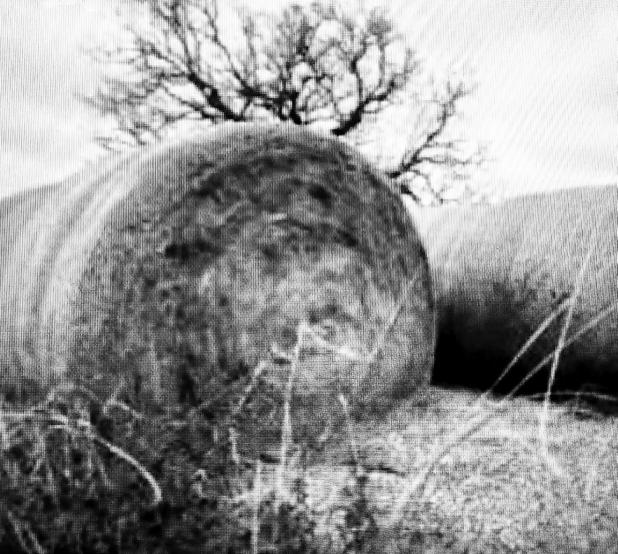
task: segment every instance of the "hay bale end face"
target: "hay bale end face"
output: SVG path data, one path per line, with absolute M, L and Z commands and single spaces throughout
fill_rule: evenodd
M 415 210 L 415 215 L 428 252 L 437 294 L 439 330 L 434 381 L 484 388 L 491 386 L 520 349 L 548 316 L 573 294 L 579 273 L 590 251 L 567 338 L 580 330 L 597 316 L 607 312 L 607 316 L 562 352 L 554 388 L 573 390 L 586 385 L 618 393 L 618 312 L 618 288 L 618 188 L 610 186 L 572 189 L 511 199 L 499 204 Z M 519 384 L 538 363 L 555 349 L 565 317 L 564 311 L 513 368 L 497 389 L 507 391 Z M 527 391 L 546 390 L 550 363 L 521 389 Z
M 1 352 L 4 367 L 20 365 L 22 373 L 49 382 L 68 376 L 105 395 L 119 390 L 137 402 L 158 405 L 199 404 L 220 393 L 218 388 L 245 383 L 256 366 L 265 361 L 265 379 L 278 389 L 286 384 L 291 369 L 270 352 L 293 354 L 299 324 L 304 321 L 339 352 L 330 351 L 309 338 L 303 345 L 295 377 L 295 392 L 306 399 L 341 392 L 356 402 L 380 401 L 424 387 L 429 381 L 434 349 L 434 306 L 424 249 L 402 203 L 384 179 L 356 152 L 334 139 L 295 127 L 248 124 L 223 126 L 175 145 L 156 147 L 126 158 L 109 161 L 87 175 L 3 200 L 0 204 L 0 247 L 2 255 L 0 306 L 5 321 Z M 362 360 L 350 360 L 340 352 L 355 352 Z M 380 344 L 378 355 L 370 361 L 370 351 Z

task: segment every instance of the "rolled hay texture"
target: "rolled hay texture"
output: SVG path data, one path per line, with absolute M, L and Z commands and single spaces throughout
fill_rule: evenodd
M 561 353 L 555 389 L 571 389 L 589 385 L 618 392 L 618 313 L 610 310 L 618 304 L 618 188 L 609 186 L 572 189 L 511 199 L 498 204 L 414 209 L 415 220 L 421 231 L 430 261 L 437 297 L 439 327 L 434 381 L 485 388 L 491 386 L 535 331 L 574 291 L 580 269 L 584 266 L 579 294 L 567 336 L 572 336 L 606 309 L 610 314 Z M 516 385 L 545 357 L 555 350 L 566 315 L 564 311 L 512 369 L 496 390 L 508 391 Z M 545 390 L 551 362 L 523 387 L 523 391 Z
M 265 381 L 280 389 L 288 382 L 292 364 L 281 362 L 281 352 L 293 357 L 299 325 L 304 322 L 340 352 L 331 351 L 310 338 L 303 342 L 293 378 L 295 395 L 310 399 L 341 392 L 353 401 L 380 401 L 413 392 L 429 383 L 434 351 L 435 310 L 425 252 L 404 206 L 387 181 L 359 154 L 335 139 L 292 126 L 224 125 L 173 145 L 159 146 L 128 157 L 113 160 L 65 182 L 7 198 L 0 203 L 0 252 L 2 256 L 0 305 L 3 321 L 0 354 L 4 368 L 49 384 L 68 377 L 103 395 L 122 394 L 143 405 L 168 406 L 203 403 L 222 394 L 225 387 L 246 382 L 262 361 Z M 355 352 L 362 360 L 353 360 L 341 353 Z M 368 353 L 379 343 L 374 359 Z

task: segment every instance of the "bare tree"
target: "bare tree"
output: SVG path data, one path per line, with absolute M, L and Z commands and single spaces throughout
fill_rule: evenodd
M 459 183 L 463 183 L 464 193 L 472 192 L 469 187 L 472 173 L 483 164 L 486 158 L 485 146 L 472 143 L 448 132 L 449 123 L 456 116 L 459 101 L 472 92 L 472 88 L 468 87 L 463 81 L 453 81 L 449 80 L 440 87 L 433 85 L 431 92 L 431 99 L 416 110 L 417 115 L 413 123 L 414 131 L 406 138 L 406 146 L 401 156 L 395 163 L 383 169 L 388 175 L 399 183 L 401 192 L 412 196 L 418 201 L 418 197 L 410 183 L 415 182 L 415 178 L 420 178 L 423 192 L 430 195 L 434 203 L 443 203 L 451 190 Z M 431 179 L 431 170 L 437 167 L 448 171 L 448 178 L 444 181 L 437 183 Z
M 237 28 L 222 19 L 216 0 L 136 0 L 144 15 L 125 27 L 127 43 L 111 48 L 98 48 L 93 54 L 106 70 L 101 85 L 88 101 L 115 122 L 115 132 L 97 138 L 107 148 L 153 142 L 186 122 L 199 121 L 214 125 L 223 121 L 243 121 L 259 119 L 287 121 L 300 125 L 322 124 L 337 136 L 351 136 L 389 105 L 405 101 L 407 88 L 419 72 L 419 60 L 395 28 L 392 17 L 382 8 L 352 12 L 333 2 L 317 1 L 307 6 L 292 4 L 275 16 L 249 12 L 238 14 Z M 462 83 L 446 88 L 446 94 L 434 97 L 435 110 L 421 140 L 411 141 L 404 155 L 389 174 L 402 183 L 402 192 L 412 192 L 404 183 L 412 177 L 423 174 L 421 167 L 427 163 L 468 165 L 473 162 L 456 155 L 457 144 L 443 137 L 460 99 L 470 92 Z

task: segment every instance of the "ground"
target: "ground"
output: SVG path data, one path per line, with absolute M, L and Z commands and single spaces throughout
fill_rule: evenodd
M 2 551 L 29 552 L 448 552 L 615 552 L 618 536 L 618 473 L 615 454 L 618 444 L 618 420 L 571 404 L 549 404 L 526 398 L 503 400 L 468 391 L 431 388 L 425 398 L 406 401 L 387 413 L 358 420 L 350 419 L 309 448 L 299 449 L 279 427 L 272 429 L 273 447 L 258 454 L 239 427 L 236 435 L 223 426 L 214 427 L 190 415 L 143 420 L 120 404 L 107 403 L 123 416 L 100 417 L 96 427 L 65 407 L 66 417 L 48 404 L 27 416 L 5 408 L 2 420 Z M 332 410 L 344 411 L 345 402 Z

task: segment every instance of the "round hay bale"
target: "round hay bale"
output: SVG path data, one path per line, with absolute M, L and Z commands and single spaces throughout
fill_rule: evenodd
M 591 248 L 567 337 L 574 335 L 597 316 L 607 312 L 607 316 L 562 352 L 554 389 L 570 389 L 588 385 L 618 392 L 618 309 L 618 284 L 618 187 L 609 186 L 572 189 L 511 199 L 498 204 L 463 206 L 415 210 L 415 218 L 423 236 L 433 273 L 438 305 L 439 333 L 434 374 L 434 381 L 485 388 L 491 386 L 535 331 L 573 292 L 578 275 Z M 555 350 L 566 315 L 566 310 L 539 338 L 499 385 L 498 390 L 506 391 L 517 385 L 544 358 Z M 521 389 L 527 391 L 545 390 L 551 362 Z
M 142 405 L 168 406 L 206 403 L 227 387 L 245 385 L 258 365 L 267 383 L 279 390 L 285 387 L 294 366 L 294 393 L 310 401 L 341 392 L 357 403 L 379 402 L 423 388 L 429 381 L 434 349 L 434 304 L 425 254 L 417 234 L 398 196 L 389 188 L 389 184 L 360 154 L 333 138 L 296 127 L 244 124 L 221 126 L 173 145 L 160 146 L 104 164 L 66 182 L 4 199 L 0 204 L 0 251 L 2 255 L 0 307 L 4 319 L 0 353 L 4 367 L 20 367 L 20 373 L 48 383 L 67 377 L 103 394 L 119 393 Z M 300 323 L 306 322 L 314 336 L 305 338 L 296 363 L 292 363 Z

